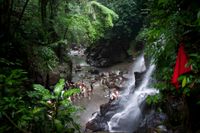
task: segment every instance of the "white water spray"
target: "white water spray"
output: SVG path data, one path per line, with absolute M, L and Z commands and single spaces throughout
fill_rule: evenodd
M 144 56 L 142 53 L 142 55 L 138 57 L 133 65 L 131 73 L 130 72 L 130 77 L 127 83 L 127 87 L 123 93 L 122 92 L 122 96 L 124 96 L 124 97 L 130 94 L 131 90 L 135 85 L 135 76 L 134 72 L 138 72 L 140 73 L 145 71 L 146 69 Z
M 155 65 L 150 65 L 144 76 L 140 86 L 137 88 L 136 89 L 133 94 L 130 94 L 131 90 L 134 87 L 135 83 L 135 79 L 134 72 L 141 72 L 145 71 L 146 68 L 144 64 L 144 58 L 142 54 L 141 58 L 140 56 L 134 65 L 133 68 L 133 69 L 131 74 L 134 75 L 130 79 L 128 83 L 127 89 L 125 91 L 121 96 L 122 101 L 124 101 L 123 102 L 119 104 L 123 104 L 124 108 L 123 110 L 119 112 L 114 115 L 113 116 L 108 123 L 109 131 L 112 132 L 132 132 L 137 128 L 139 124 L 139 120 L 141 117 L 142 116 L 140 106 L 144 100 L 145 100 L 148 95 L 151 95 L 159 92 L 153 88 L 148 88 L 148 85 L 151 75 L 153 72 L 155 68 Z M 129 99 L 127 100 L 127 94 L 128 96 L 129 94 Z M 124 100 L 122 99 L 126 99 L 126 100 Z

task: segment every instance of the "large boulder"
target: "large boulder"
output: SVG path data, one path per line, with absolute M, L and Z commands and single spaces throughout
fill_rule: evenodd
M 163 106 L 163 110 L 165 110 L 166 114 L 167 114 L 169 119 L 168 124 L 169 126 L 174 128 L 174 132 L 191 132 L 190 129 L 191 124 L 190 126 L 189 120 L 192 119 L 189 116 L 189 111 L 188 104 L 185 97 L 175 96 L 168 95 Z
M 99 131 L 108 131 L 108 127 L 107 123 L 116 112 L 120 109 L 118 104 L 114 103 L 106 103 L 101 105 L 100 106 L 100 112 L 97 112 L 92 115 L 94 115 L 93 118 L 86 123 L 86 130 L 90 130 L 94 132 Z
M 164 133 L 168 133 L 170 132 L 164 124 L 165 124 L 168 119 L 167 115 L 163 113 L 153 112 L 152 112 L 147 115 L 145 117 L 138 128 L 134 133 L 148 133 L 155 132 Z
M 86 53 L 87 61 L 90 65 L 98 67 L 107 67 L 113 65 L 113 64 L 121 62 L 125 60 L 128 56 L 127 49 L 128 51 L 129 45 L 127 42 L 123 41 L 113 41 L 101 40 L 103 41 L 99 41 L 95 46 L 90 46 L 92 47 L 87 48 Z
M 60 64 L 55 68 L 47 74 L 48 73 L 43 72 L 43 73 L 37 71 L 33 71 L 32 74 L 34 81 L 32 82 L 36 83 L 41 84 L 48 88 L 51 86 L 55 85 L 59 80 L 61 78 L 65 79 L 66 80 L 71 80 L 72 78 L 72 64 L 68 63 L 63 63 L 61 64 Z
M 63 63 L 61 64 L 52 71 L 49 72 L 49 85 L 52 86 L 50 85 L 55 85 L 58 81 L 60 78 L 66 79 L 67 80 L 71 80 L 72 76 L 72 72 L 71 68 L 72 69 L 70 65 L 66 63 Z

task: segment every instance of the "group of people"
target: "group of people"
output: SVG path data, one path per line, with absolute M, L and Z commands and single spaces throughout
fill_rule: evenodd
M 84 97 L 85 98 L 91 99 L 91 96 L 94 92 L 93 83 L 90 83 L 90 85 L 86 85 L 83 81 L 79 82 L 81 81 L 75 83 L 71 82 L 66 82 L 65 87 L 66 90 L 71 89 L 75 89 L 73 88 L 80 89 L 80 93 L 76 93 L 71 96 L 68 97 L 68 100 L 72 102 L 74 102 L 78 100 L 79 100 Z M 109 90 L 109 100 L 110 102 L 114 100 L 118 99 L 119 95 L 119 90 L 116 88 L 112 88 L 110 89 Z
M 101 73 L 100 76 L 101 76 L 100 85 L 105 89 L 103 90 L 108 90 L 108 95 L 105 97 L 109 97 L 109 102 L 111 102 L 119 98 L 120 94 L 119 96 L 119 91 L 123 89 L 125 87 L 124 85 L 125 81 L 126 81 L 129 79 L 123 76 L 123 72 L 121 71 L 117 71 L 115 72 L 111 72 Z
M 79 100 L 84 97 L 90 99 L 91 99 L 91 96 L 94 92 L 94 83 L 99 82 L 100 86 L 106 91 L 108 92 L 108 95 L 105 97 L 109 97 L 109 102 L 111 102 L 119 98 L 120 94 L 120 90 L 124 88 L 124 83 L 126 82 L 123 82 L 129 79 L 122 74 L 126 74 L 121 71 L 117 71 L 115 72 L 102 72 L 97 75 L 95 79 L 94 79 L 89 82 L 78 81 L 74 83 L 75 82 L 68 81 L 66 82 L 65 87 L 67 89 L 76 88 L 80 89 L 80 93 L 76 93 L 69 97 L 69 100 L 73 102 Z
M 110 83 L 108 80 L 109 79 L 104 78 L 100 81 L 100 85 L 103 87 L 104 91 L 108 91 L 108 95 L 104 97 L 109 97 L 109 102 L 113 101 L 114 100 L 118 99 L 119 95 L 119 93 L 120 87 L 115 84 L 115 83 L 111 81 Z
M 72 89 L 77 88 L 75 89 L 80 89 L 80 93 L 76 93 L 69 97 L 68 99 L 72 102 L 73 102 L 82 98 L 82 97 L 86 97 L 86 98 L 90 99 L 92 94 L 93 94 L 93 83 L 91 82 L 89 86 L 84 83 L 83 81 L 79 81 L 75 83 L 70 81 L 67 81 L 65 85 L 65 88 L 68 89 Z

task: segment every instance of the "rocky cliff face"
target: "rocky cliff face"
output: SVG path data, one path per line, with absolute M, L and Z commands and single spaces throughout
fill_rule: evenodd
M 107 67 L 112 65 L 123 61 L 128 58 L 128 54 L 127 51 L 129 47 L 129 43 L 125 41 L 119 40 L 121 41 L 116 40 L 110 41 L 105 40 L 101 40 L 94 46 L 87 48 L 86 52 L 87 62 L 91 65 L 97 67 Z
M 67 63 L 63 63 L 59 65 L 58 66 L 48 73 L 41 73 L 37 71 L 33 71 L 32 74 L 32 78 L 35 80 L 32 82 L 36 83 L 41 84 L 47 87 L 49 87 L 56 84 L 59 80 L 60 78 L 64 78 L 66 80 L 71 80 L 72 76 L 72 70 L 71 65 L 70 65 Z

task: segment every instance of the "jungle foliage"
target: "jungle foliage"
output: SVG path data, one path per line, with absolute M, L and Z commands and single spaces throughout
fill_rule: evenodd
M 200 56 L 198 51 L 199 45 L 199 38 L 198 40 L 200 27 L 199 18 L 199 12 L 200 8 L 199 6 L 199 2 L 195 1 L 191 2 L 185 1 L 181 1 L 175 0 L 177 1 L 165 0 L 156 0 L 154 1 L 150 1 L 145 4 L 148 4 L 147 9 L 149 12 L 146 18 L 146 23 L 141 31 L 137 37 L 138 40 L 144 40 L 146 45 L 146 53 L 153 58 L 157 66 L 157 70 L 156 77 L 159 81 L 157 87 L 161 89 L 161 91 L 170 91 L 173 93 L 177 93 L 189 96 L 191 92 L 188 91 L 197 91 L 199 84 L 199 58 Z M 179 79 L 181 83 L 178 91 L 174 88 L 170 82 L 173 72 L 174 65 L 175 65 L 178 48 L 181 42 L 184 42 L 185 50 L 188 55 L 189 59 L 189 63 L 186 65 L 192 65 L 192 72 L 185 75 L 182 75 Z
M 86 1 L 88 0 L 80 2 L 79 3 L 75 1 L 68 2 L 63 8 L 67 8 L 67 12 L 66 14 L 65 10 L 60 12 L 59 13 L 55 22 L 55 26 L 57 33 L 67 40 L 72 43 L 85 45 L 89 45 L 103 36 L 106 30 L 107 29 L 113 27 L 114 23 L 114 21 L 118 19 L 118 15 L 115 12 L 101 4 L 95 1 Z
M 63 91 L 64 80 L 60 80 L 53 89 L 49 85 L 49 73 L 64 63 L 71 65 L 70 59 L 67 55 L 67 51 L 71 44 L 89 45 L 103 36 L 106 30 L 114 26 L 114 21 L 118 20 L 118 16 L 115 12 L 96 1 L 84 0 L 82 1 L 74 0 L 6 0 L 0 0 L 0 41 L 1 45 L 0 54 L 0 122 L 4 124 L 0 124 L 0 132 L 74 132 L 79 131 L 79 126 L 74 120 L 75 113 L 78 109 L 66 99 L 71 95 L 78 92 L 77 88 L 69 91 Z M 35 83 L 40 83 L 43 85 L 32 85 Z M 37 81 L 38 76 L 41 82 Z M 61 91 L 64 92 L 61 96 Z
M 122 39 L 123 40 L 122 43 L 124 42 L 125 44 L 127 41 L 128 45 L 129 45 L 132 40 L 134 40 L 135 37 L 138 33 L 143 24 L 144 16 L 147 15 L 143 12 L 142 11 L 145 7 L 145 3 L 144 5 L 145 0 L 122 0 L 124 1 L 118 0 L 109 0 L 111 1 L 104 0 L 98 1 L 101 2 L 108 7 L 113 10 L 118 14 L 119 18 L 113 28 L 107 32 L 106 36 L 104 36 L 105 39 L 110 40 L 118 40 L 119 43 Z
M 147 8 L 143 11 L 147 11 L 147 15 L 145 18 L 145 23 L 142 29 L 136 39 L 139 40 L 144 41 L 145 45 L 145 52 L 148 56 L 153 58 L 156 65 L 157 66 L 155 75 L 156 81 L 154 87 L 159 89 L 160 93 L 152 97 L 147 97 L 147 102 L 151 104 L 156 104 L 162 107 L 162 111 L 166 111 L 166 105 L 171 99 L 181 99 L 186 109 L 181 111 L 186 112 L 189 110 L 188 114 L 179 112 L 179 114 L 171 113 L 174 115 L 171 120 L 172 121 L 176 119 L 180 116 L 183 117 L 175 124 L 170 123 L 174 126 L 181 125 L 186 129 L 192 128 L 192 132 L 196 132 L 198 128 L 198 124 L 199 118 L 198 112 L 200 108 L 199 103 L 199 99 L 200 93 L 199 89 L 200 83 L 200 64 L 199 66 L 200 58 L 199 46 L 200 28 L 200 22 L 199 24 L 200 16 L 200 5 L 199 1 L 175 0 L 149 0 L 145 3 Z M 185 51 L 187 53 L 189 60 L 187 66 L 192 65 L 192 71 L 183 75 L 179 76 L 179 88 L 177 89 L 171 84 L 171 80 L 176 60 L 178 50 L 180 43 L 184 43 Z M 188 125 L 185 123 L 190 123 Z M 174 100 L 174 104 L 176 101 Z

